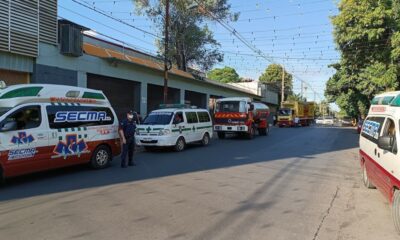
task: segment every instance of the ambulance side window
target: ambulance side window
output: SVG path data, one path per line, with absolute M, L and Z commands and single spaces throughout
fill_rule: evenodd
M 13 131 L 31 129 L 39 127 L 41 124 L 41 110 L 40 106 L 30 106 L 28 107 L 24 107 L 16 111 L 11 114 L 0 124 L 2 129 L 3 128 L 8 126 L 5 125 L 12 126 L 10 128 L 4 131 Z
M 392 140 L 391 141 L 393 144 L 393 148 L 391 151 L 392 153 L 397 154 L 397 147 L 396 132 L 396 128 L 395 123 L 392 119 L 388 118 L 385 125 L 384 131 L 383 131 L 381 136 L 387 136 L 391 137 Z
M 364 122 L 361 133 L 361 136 L 376 144 L 378 143 L 379 134 L 380 134 L 385 118 L 383 117 L 368 117 Z

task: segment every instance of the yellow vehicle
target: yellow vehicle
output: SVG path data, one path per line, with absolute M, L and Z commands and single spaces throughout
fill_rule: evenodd
M 309 126 L 312 122 L 314 120 L 315 104 L 314 102 L 291 101 L 284 101 L 281 108 L 278 112 L 278 126 L 281 127 L 287 126 L 292 127 L 297 125 L 300 126 Z M 297 124 L 296 122 L 297 119 Z

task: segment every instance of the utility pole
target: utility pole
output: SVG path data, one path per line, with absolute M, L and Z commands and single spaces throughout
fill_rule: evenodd
M 284 97 L 284 92 L 285 82 L 284 84 L 285 76 L 285 71 L 283 65 L 282 66 L 282 82 L 281 97 L 281 107 L 283 107 Z
M 164 93 L 163 100 L 164 104 L 167 104 L 168 96 L 168 55 L 167 57 L 168 50 L 169 30 L 169 0 L 166 0 L 165 11 L 165 29 L 164 48 Z

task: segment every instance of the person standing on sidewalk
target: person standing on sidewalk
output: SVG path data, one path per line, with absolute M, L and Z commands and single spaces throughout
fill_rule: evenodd
M 119 129 L 119 133 L 121 140 L 123 144 L 121 158 L 121 167 L 125 169 L 128 165 L 130 166 L 134 166 L 136 165 L 134 161 L 133 162 L 133 158 L 135 147 L 135 139 L 136 123 L 136 119 L 134 119 L 134 115 L 137 115 L 131 110 L 127 112 L 127 115 L 126 119 L 122 120 L 120 123 Z M 129 161 L 127 161 L 127 154 L 128 156 Z

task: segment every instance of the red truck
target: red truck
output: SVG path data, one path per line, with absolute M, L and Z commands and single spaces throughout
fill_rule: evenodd
M 216 102 L 214 118 L 215 123 L 214 126 L 214 131 L 217 132 L 219 138 L 221 139 L 225 138 L 226 133 L 234 133 L 245 136 L 249 139 L 252 139 L 258 130 L 259 135 L 268 135 L 269 131 L 269 126 L 267 118 L 268 118 L 270 111 L 267 105 L 257 102 L 253 102 L 250 98 L 242 97 L 232 97 L 228 98 L 218 99 Z

